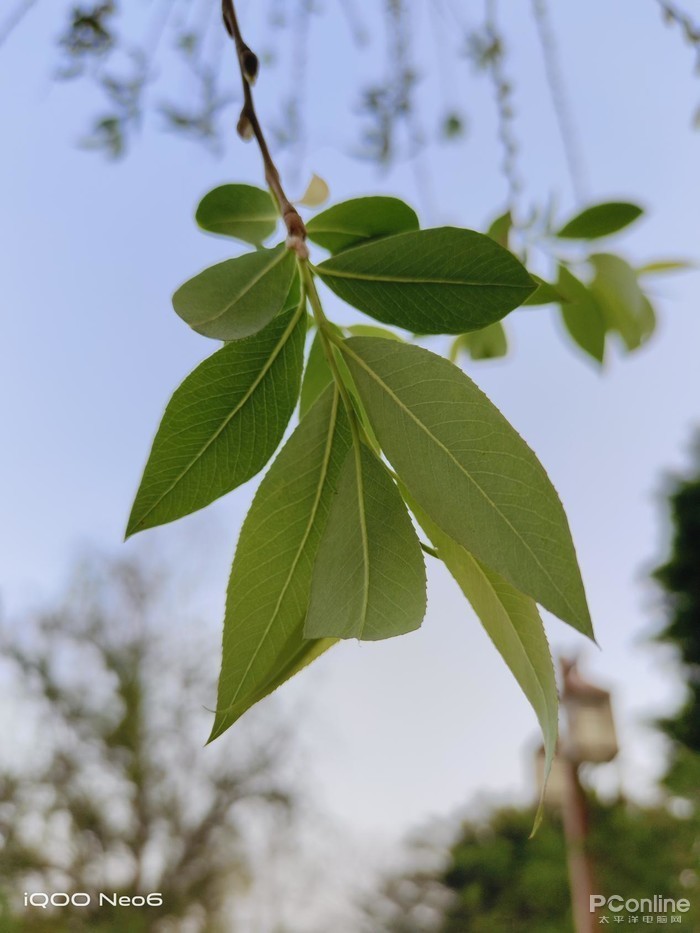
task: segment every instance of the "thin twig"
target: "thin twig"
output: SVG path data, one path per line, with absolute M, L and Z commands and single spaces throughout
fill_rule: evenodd
M 23 0 L 10 14 L 0 28 L 0 48 L 14 31 L 26 15 L 38 0 Z
M 664 16 L 668 22 L 674 23 L 680 27 L 687 41 L 694 45 L 700 45 L 700 24 L 696 24 L 688 13 L 682 10 L 668 0 L 657 0 Z
M 514 225 L 518 225 L 518 206 L 523 185 L 518 166 L 519 154 L 519 145 L 514 128 L 513 91 L 511 81 L 507 78 L 504 66 L 505 49 L 503 36 L 497 23 L 497 0 L 486 0 L 485 34 L 490 44 L 488 57 L 486 62 L 493 86 L 496 100 L 499 140 L 503 151 L 502 168 L 508 187 L 509 209 L 514 220 Z
M 294 206 L 289 200 L 283 188 L 278 170 L 272 158 L 255 110 L 251 87 L 257 76 L 259 64 L 257 57 L 243 40 L 237 19 L 233 0 L 222 0 L 222 10 L 225 27 L 235 43 L 241 76 L 244 100 L 238 124 L 239 135 L 244 139 L 255 138 L 262 157 L 266 181 L 276 201 L 287 230 L 287 248 L 296 252 L 300 259 L 307 259 L 309 254 L 306 239 L 307 234 L 303 220 Z
M 554 110 L 575 195 L 579 202 L 584 201 L 586 187 L 579 143 L 565 91 L 562 72 L 558 55 L 555 35 L 552 27 L 549 10 L 545 0 L 532 0 L 533 13 L 543 56 L 546 78 Z

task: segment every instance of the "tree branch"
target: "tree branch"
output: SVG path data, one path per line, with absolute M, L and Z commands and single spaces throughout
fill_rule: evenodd
M 10 14 L 0 28 L 0 46 L 4 45 L 6 41 L 25 16 L 35 4 L 38 0 L 23 0 Z
M 276 201 L 287 231 L 286 247 L 296 252 L 300 259 L 307 259 L 309 254 L 306 239 L 307 234 L 303 220 L 294 206 L 289 200 L 283 188 L 278 170 L 272 158 L 256 113 L 251 89 L 257 77 L 259 65 L 258 58 L 243 40 L 235 11 L 234 0 L 222 0 L 222 11 L 224 24 L 228 33 L 235 43 L 241 76 L 244 101 L 237 127 L 239 135 L 246 140 L 255 138 L 262 157 L 267 183 Z

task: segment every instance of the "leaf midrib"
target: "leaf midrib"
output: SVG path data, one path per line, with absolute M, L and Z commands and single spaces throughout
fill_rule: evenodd
M 363 585 L 360 633 L 358 637 L 362 637 L 366 628 L 369 604 L 370 571 L 369 544 L 367 525 L 366 506 L 364 494 L 364 482 L 362 468 L 362 451 L 360 447 L 360 443 L 356 440 L 353 444 L 354 449 L 355 471 L 357 487 L 360 529 L 363 557 Z
M 546 711 L 550 712 L 548 699 L 536 668 L 531 660 L 520 633 L 516 626 L 512 623 L 510 615 L 498 592 L 488 576 L 484 571 L 480 561 L 469 552 L 463 549 L 468 556 L 473 562 L 479 574 L 501 608 L 509 623 L 511 628 L 517 639 L 528 666 L 533 674 Z
M 385 275 L 375 275 L 368 273 L 356 273 L 331 269 L 323 264 L 315 269 L 322 278 L 341 278 L 365 281 L 385 282 L 392 284 L 433 285 L 510 288 L 519 289 L 530 292 L 534 290 L 532 285 L 524 284 L 496 282 L 434 278 L 412 278 L 408 276 Z
M 272 262 L 267 265 L 255 276 L 248 281 L 240 292 L 237 293 L 228 304 L 210 318 L 204 319 L 196 322 L 197 328 L 217 320 L 229 311 L 251 291 L 275 266 L 286 258 L 287 254 L 287 249 L 282 249 L 279 255 L 274 256 Z
M 269 371 L 297 325 L 303 309 L 302 304 L 296 312 L 257 376 L 251 385 L 230 413 L 225 417 L 220 426 L 190 460 L 168 487 L 149 508 L 143 515 L 133 530 L 139 529 L 148 517 L 176 487 L 210 447 L 220 436 L 232 420 L 247 403 Z
M 320 502 L 328 471 L 333 443 L 338 412 L 339 394 L 336 387 L 334 391 L 328 433 L 317 486 L 313 504 L 304 533 L 270 619 L 246 668 L 230 703 L 224 710 L 218 711 L 222 716 L 226 716 L 233 708 L 254 663 L 279 613 L 280 607 L 290 585 L 304 550 L 317 515 Z
M 479 484 L 454 456 L 451 452 L 429 429 L 401 400 L 381 378 L 377 373 L 373 370 L 355 353 L 347 346 L 347 342 L 343 341 L 340 345 L 342 350 L 353 357 L 356 361 L 369 375 L 392 399 L 399 408 L 407 414 L 428 437 L 438 446 L 473 485 L 516 536 L 572 612 L 573 618 L 578 619 L 578 615 L 568 598 L 560 589 L 547 570 L 529 545 L 507 517 Z

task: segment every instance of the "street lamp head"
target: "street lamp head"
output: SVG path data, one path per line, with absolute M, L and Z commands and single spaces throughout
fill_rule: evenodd
M 579 763 L 604 763 L 613 760 L 618 752 L 618 745 L 610 692 L 588 682 L 579 673 L 576 662 L 571 660 L 562 660 L 563 683 L 562 702 L 567 718 L 568 754 L 571 759 Z

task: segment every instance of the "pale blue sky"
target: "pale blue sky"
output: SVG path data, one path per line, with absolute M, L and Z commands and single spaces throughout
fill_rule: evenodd
M 87 541 L 119 549 L 130 501 L 163 406 L 179 381 L 214 345 L 189 331 L 169 307 L 173 288 L 202 267 L 237 252 L 237 246 L 199 234 L 190 218 L 200 195 L 220 181 L 260 182 L 257 152 L 233 139 L 222 159 L 148 126 L 130 158 L 114 166 L 73 146 L 95 102 L 85 88 L 52 85 L 50 43 L 58 21 L 32 16 L 0 54 L 3 137 L 0 179 L 3 304 L 0 387 L 4 477 L 0 498 L 3 601 L 11 611 L 57 588 L 77 547 Z M 628 359 L 614 358 L 602 377 L 561 340 L 557 322 L 548 309 L 516 316 L 512 326 L 514 353 L 504 362 L 470 366 L 470 372 L 534 448 L 556 484 L 570 517 L 602 651 L 587 651 L 592 670 L 615 688 L 624 748 L 622 766 L 629 791 L 643 792 L 658 763 L 658 745 L 640 739 L 640 721 L 674 699 L 671 676 L 643 638 L 660 621 L 644 571 L 662 556 L 666 533 L 659 496 L 665 471 L 681 467 L 700 408 L 697 368 L 699 275 L 693 273 L 659 283 L 660 332 L 647 349 Z M 451 582 L 431 565 L 429 612 L 421 632 L 388 643 L 337 648 L 280 695 L 282 705 L 299 704 L 312 777 L 322 802 L 355 829 L 389 838 L 484 791 L 527 796 L 531 791 L 528 751 L 536 736 L 535 718 Z M 557 8 L 563 60 L 585 161 L 590 197 L 638 197 L 649 209 L 648 219 L 620 240 L 620 249 L 635 260 L 700 254 L 700 136 L 690 131 L 691 114 L 700 97 L 700 83 L 693 81 L 691 52 L 662 24 L 653 0 L 594 1 Z M 308 75 L 310 136 L 297 175 L 298 194 L 311 170 L 327 178 L 335 198 L 374 192 L 398 193 L 419 208 L 427 225 L 449 222 L 478 228 L 501 207 L 506 189 L 497 168 L 492 101 L 484 78 L 454 85 L 450 92 L 471 117 L 469 142 L 424 155 L 433 195 L 427 204 L 407 163 L 386 173 L 349 157 L 351 91 L 368 68 L 378 71 L 376 54 L 353 52 L 336 19 L 315 24 Z M 512 49 L 527 198 L 537 200 L 555 192 L 566 210 L 573 201 L 526 4 L 503 3 Z M 237 532 L 254 487 L 253 482 L 194 518 L 144 535 L 142 546 L 178 547 L 180 558 L 205 571 L 209 637 L 216 653 L 227 572 Z M 258 91 L 262 115 L 275 113 L 281 96 L 275 77 L 262 75 Z M 548 626 L 555 649 L 585 645 L 558 622 Z M 436 81 L 425 82 L 425 104 Z

